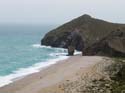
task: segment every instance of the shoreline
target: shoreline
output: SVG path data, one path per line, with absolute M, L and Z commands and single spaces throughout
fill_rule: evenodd
M 14 72 L 10 74 L 5 76 L 1 76 L 0 78 L 1 80 L 0 81 L 1 85 L 0 83 L 0 88 L 15 82 L 18 80 L 22 79 L 32 74 L 37 73 L 51 66 L 52 65 L 53 65 L 62 60 L 65 60 L 69 58 L 68 56 L 59 56 L 58 58 L 54 59 L 49 59 L 48 61 L 44 62 L 40 62 L 33 65 L 29 67 L 25 68 L 21 68 L 16 71 L 14 71 Z
M 55 63 L 62 61 L 60 60 L 65 60 L 69 58 L 71 56 L 66 56 L 66 53 L 65 55 L 63 54 L 64 55 L 57 54 L 57 58 L 49 59 L 47 61 L 43 62 L 39 62 L 32 65 L 26 68 L 20 68 L 15 71 L 14 71 L 10 74 L 4 76 L 0 76 L 0 88 L 15 82 L 16 81 L 26 77 L 27 76 L 32 74 L 37 73 L 46 68 L 50 67 L 52 65 L 57 64 Z M 45 47 L 50 48 L 52 47 L 48 46 L 42 46 L 38 44 L 33 44 L 32 46 L 36 48 L 47 48 Z M 76 55 L 80 55 L 81 53 L 77 51 L 75 51 L 74 57 Z M 59 49 L 63 50 L 65 49 L 57 48 L 55 49 Z
M 101 57 L 95 56 L 91 57 L 87 56 L 83 56 L 77 55 L 78 56 L 69 57 L 68 59 L 62 60 L 58 62 L 55 64 L 43 69 L 44 70 L 40 70 L 40 72 L 34 73 L 24 77 L 24 78 L 18 80 L 10 84 L 0 88 L 0 93 L 11 93 L 9 92 L 16 93 L 44 93 L 43 91 L 42 92 L 38 92 L 40 91 L 45 89 L 46 91 L 46 89 L 46 88 L 54 86 L 57 84 L 57 85 L 61 82 L 63 82 L 69 79 L 71 79 L 72 75 L 73 77 L 74 75 L 74 80 L 77 76 L 75 76 L 78 71 L 79 74 L 79 70 L 82 68 L 84 71 L 82 72 L 85 72 L 89 70 L 89 68 L 90 68 L 99 62 L 103 60 L 103 58 Z M 50 92 L 45 92 L 45 93 L 49 93 Z M 50 90 L 49 90 L 47 89 L 49 91 L 52 91 Z M 34 89 L 35 88 L 37 89 Z

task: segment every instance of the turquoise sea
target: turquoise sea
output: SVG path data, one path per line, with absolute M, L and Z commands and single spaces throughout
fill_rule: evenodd
M 54 48 L 43 46 L 40 45 L 40 41 L 41 39 L 47 32 L 56 27 L 57 26 L 39 25 L 10 25 L 5 24 L 7 25 L 0 25 L 0 87 L 13 82 L 13 80 L 32 73 L 37 72 L 42 68 L 53 64 L 57 62 L 55 61 L 61 60 L 67 58 L 66 53 L 67 55 L 67 50 L 58 48 Z

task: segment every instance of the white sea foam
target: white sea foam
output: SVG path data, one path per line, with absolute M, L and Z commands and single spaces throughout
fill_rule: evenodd
M 58 62 L 60 61 L 58 60 L 63 60 L 68 58 L 68 56 L 64 56 L 68 53 L 64 53 L 68 50 L 60 48 L 55 48 L 58 52 L 58 50 L 63 52 L 53 53 L 51 53 L 50 56 L 59 56 L 55 59 L 50 59 L 46 62 L 41 62 L 34 64 L 34 65 L 27 68 L 21 68 L 16 71 L 15 70 L 12 74 L 5 76 L 0 76 L 0 87 L 2 87 L 9 84 L 14 82 L 14 81 L 19 79 L 30 74 L 38 72 L 44 68 L 45 68 Z M 39 44 L 35 44 L 31 46 L 34 46 L 32 47 L 39 48 L 51 48 L 53 47 L 47 46 L 42 46 Z M 75 54 L 80 54 L 80 52 L 76 51 Z
M 46 46 L 38 44 L 34 44 L 32 45 L 34 48 L 53 48 L 51 46 Z M 58 52 L 58 50 L 63 52 L 67 52 L 67 49 L 59 48 L 54 48 L 52 49 L 56 49 Z M 59 54 L 57 55 L 62 54 L 60 55 L 65 54 L 67 53 L 65 53 L 54 53 L 49 55 L 54 55 Z M 80 52 L 76 50 L 75 49 L 75 54 L 74 52 L 75 56 L 77 54 L 81 54 L 81 52 Z
M 51 59 L 46 62 L 42 62 L 34 64 L 33 66 L 26 68 L 20 68 L 19 70 L 12 72 L 14 73 L 6 76 L 0 77 L 0 87 L 2 87 L 9 84 L 14 82 L 16 80 L 20 78 L 28 75 L 34 73 L 38 72 L 42 69 L 49 66 L 54 64 L 58 62 L 57 61 L 66 59 L 69 57 L 65 56 L 60 56 L 59 58 L 55 59 Z
M 61 53 L 64 55 L 62 55 L 59 53 L 55 54 L 59 56 L 55 59 L 49 59 L 49 60 L 45 62 L 41 62 L 34 64 L 34 65 L 27 68 L 21 68 L 16 71 L 15 70 L 12 74 L 5 76 L 0 76 L 0 87 L 2 87 L 9 84 L 14 82 L 14 81 L 19 79 L 30 74 L 38 72 L 44 68 L 45 68 L 56 63 L 60 60 L 63 60 L 68 58 L 68 56 L 63 56 L 66 54 Z M 37 44 L 35 45 L 33 45 L 33 47 L 40 48 L 45 48 L 45 46 L 41 46 Z M 54 54 L 50 54 L 54 56 L 56 55 Z M 48 47 L 46 48 L 50 48 L 52 47 Z
M 76 50 L 75 51 L 74 55 L 81 54 L 81 52 Z
M 33 44 L 32 46 L 36 48 L 53 48 L 50 46 L 46 46 L 38 44 Z

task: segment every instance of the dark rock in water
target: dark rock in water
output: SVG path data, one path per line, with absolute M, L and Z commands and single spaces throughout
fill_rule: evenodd
M 76 40 L 75 43 L 75 49 L 78 50 L 83 51 L 83 54 L 86 55 L 96 55 L 113 56 L 124 56 L 125 58 L 125 24 L 120 24 L 112 23 L 97 19 L 90 17 L 92 16 L 87 15 L 83 15 L 55 29 L 46 34 L 44 38 L 41 40 L 41 44 L 44 45 L 55 47 L 68 48 L 68 43 L 67 41 L 70 37 L 73 30 L 74 32 L 74 29 L 78 29 L 80 32 L 81 37 L 82 35 L 82 40 L 80 39 Z M 73 38 L 75 38 L 75 35 L 73 35 Z M 84 43 L 84 48 L 83 46 Z
M 75 47 L 73 46 L 68 46 L 68 56 L 72 56 L 74 53 Z

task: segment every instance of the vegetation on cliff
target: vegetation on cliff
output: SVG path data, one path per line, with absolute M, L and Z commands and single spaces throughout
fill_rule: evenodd
M 112 93 L 123 93 L 125 92 L 125 62 L 125 58 L 113 58 L 116 63 L 117 64 L 121 63 L 122 64 L 120 69 L 118 73 L 113 77 L 112 76 L 112 80 L 114 81 L 112 84 L 112 89 L 113 87 Z M 124 91 L 124 92 L 123 92 L 123 91 Z

